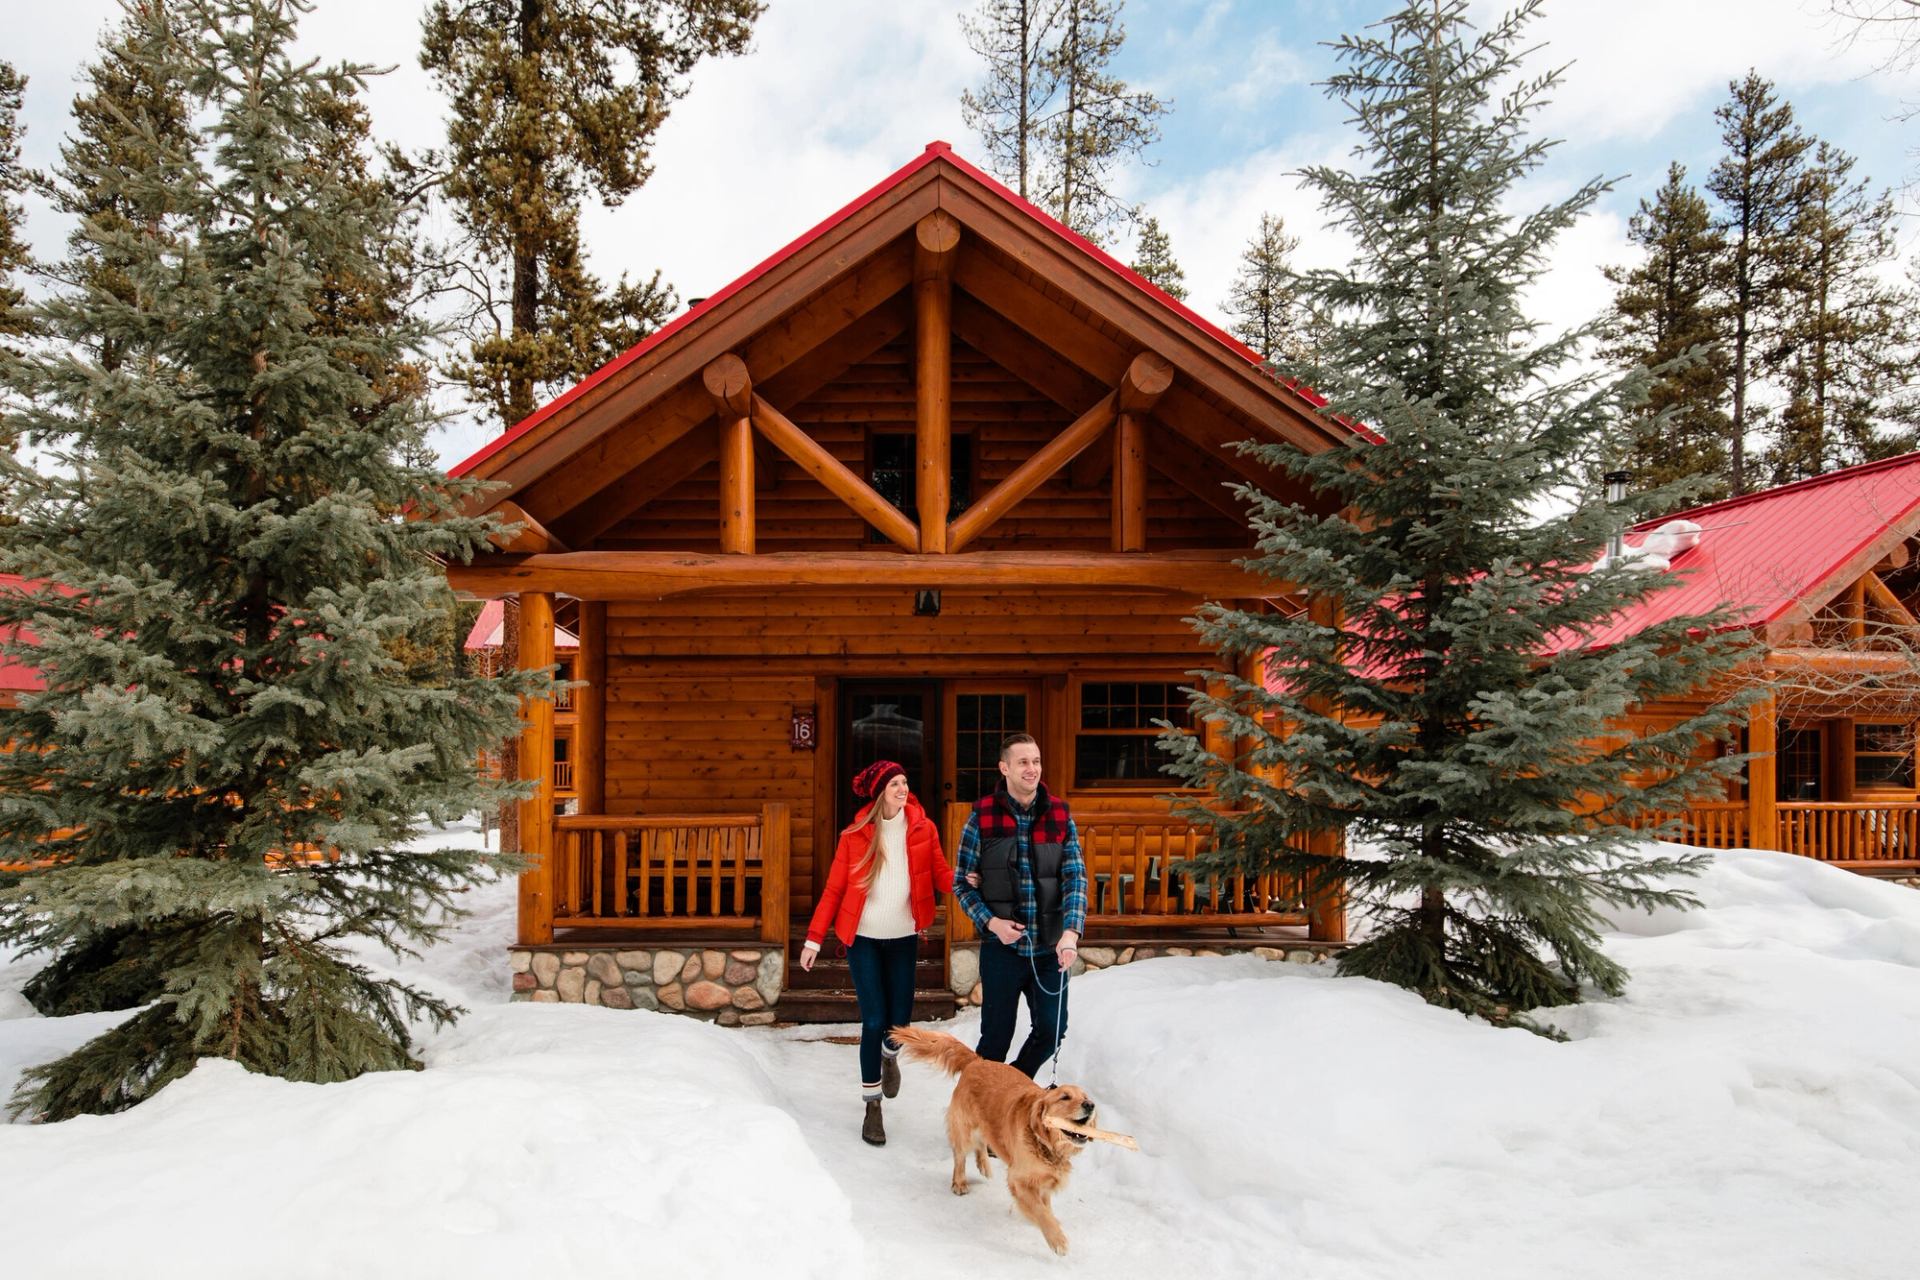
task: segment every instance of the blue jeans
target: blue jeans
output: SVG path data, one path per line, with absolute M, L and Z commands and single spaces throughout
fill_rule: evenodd
M 982 1058 L 1005 1063 L 1015 1027 L 1018 1000 L 1025 998 L 1030 1024 L 1029 1035 L 1012 1065 L 1030 1078 L 1054 1054 L 1064 1037 L 1067 1021 L 1067 974 L 1059 969 L 1056 957 L 1049 951 L 1029 959 L 990 935 L 982 937 L 979 964 L 982 993 L 982 1025 L 977 1051 Z
M 912 1019 L 919 940 L 917 933 L 898 938 L 880 939 L 857 936 L 846 953 L 861 1015 L 862 1032 L 860 1058 L 862 1084 L 878 1089 L 881 1078 L 882 1044 L 892 1053 L 900 1048 L 887 1034 L 894 1027 L 908 1025 Z

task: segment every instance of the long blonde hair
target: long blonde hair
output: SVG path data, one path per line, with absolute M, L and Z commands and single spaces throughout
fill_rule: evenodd
M 855 833 L 865 828 L 873 828 L 866 855 L 861 864 L 852 870 L 851 874 L 864 876 L 863 888 L 870 892 L 885 864 L 885 852 L 878 825 L 881 820 L 882 796 L 877 794 L 870 803 L 863 817 L 858 818 L 843 831 L 843 836 Z M 899 815 L 904 817 L 908 800 L 903 799 Z M 910 789 L 907 799 L 911 799 Z

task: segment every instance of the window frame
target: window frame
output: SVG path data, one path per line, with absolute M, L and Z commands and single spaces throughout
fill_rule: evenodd
M 1085 692 L 1088 685 L 1109 684 L 1145 684 L 1166 685 L 1176 690 L 1194 685 L 1187 672 L 1136 668 L 1108 671 L 1084 671 L 1070 676 L 1066 692 L 1068 736 L 1066 770 L 1072 792 L 1103 796 L 1126 796 L 1203 793 L 1204 789 L 1181 785 L 1173 775 L 1157 774 L 1143 780 L 1087 780 L 1080 776 L 1079 746 L 1082 736 L 1157 739 L 1160 729 L 1151 726 L 1144 729 L 1086 729 L 1085 725 Z M 1206 725 L 1190 725 L 1187 731 L 1211 736 L 1212 730 Z

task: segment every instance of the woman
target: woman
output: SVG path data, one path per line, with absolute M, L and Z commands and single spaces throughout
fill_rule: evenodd
M 900 1049 L 887 1032 L 912 1021 L 919 934 L 934 920 L 934 887 L 951 894 L 954 875 L 941 849 L 937 827 L 910 792 L 903 765 L 883 759 L 863 769 L 853 782 L 855 795 L 870 802 L 839 837 L 827 883 L 814 912 L 799 960 L 802 970 L 811 970 L 830 924 L 845 946 L 862 1020 L 860 1063 L 865 1114 L 861 1137 L 871 1145 L 885 1145 L 881 1098 L 897 1096 L 900 1080 L 897 1058 Z

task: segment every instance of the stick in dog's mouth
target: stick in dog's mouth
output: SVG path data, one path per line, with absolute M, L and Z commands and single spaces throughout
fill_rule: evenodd
M 1132 1136 L 1099 1129 L 1057 1116 L 1047 1116 L 1045 1122 L 1049 1126 L 1064 1132 L 1077 1143 L 1084 1145 L 1089 1140 L 1098 1140 L 1138 1151 L 1138 1143 Z

